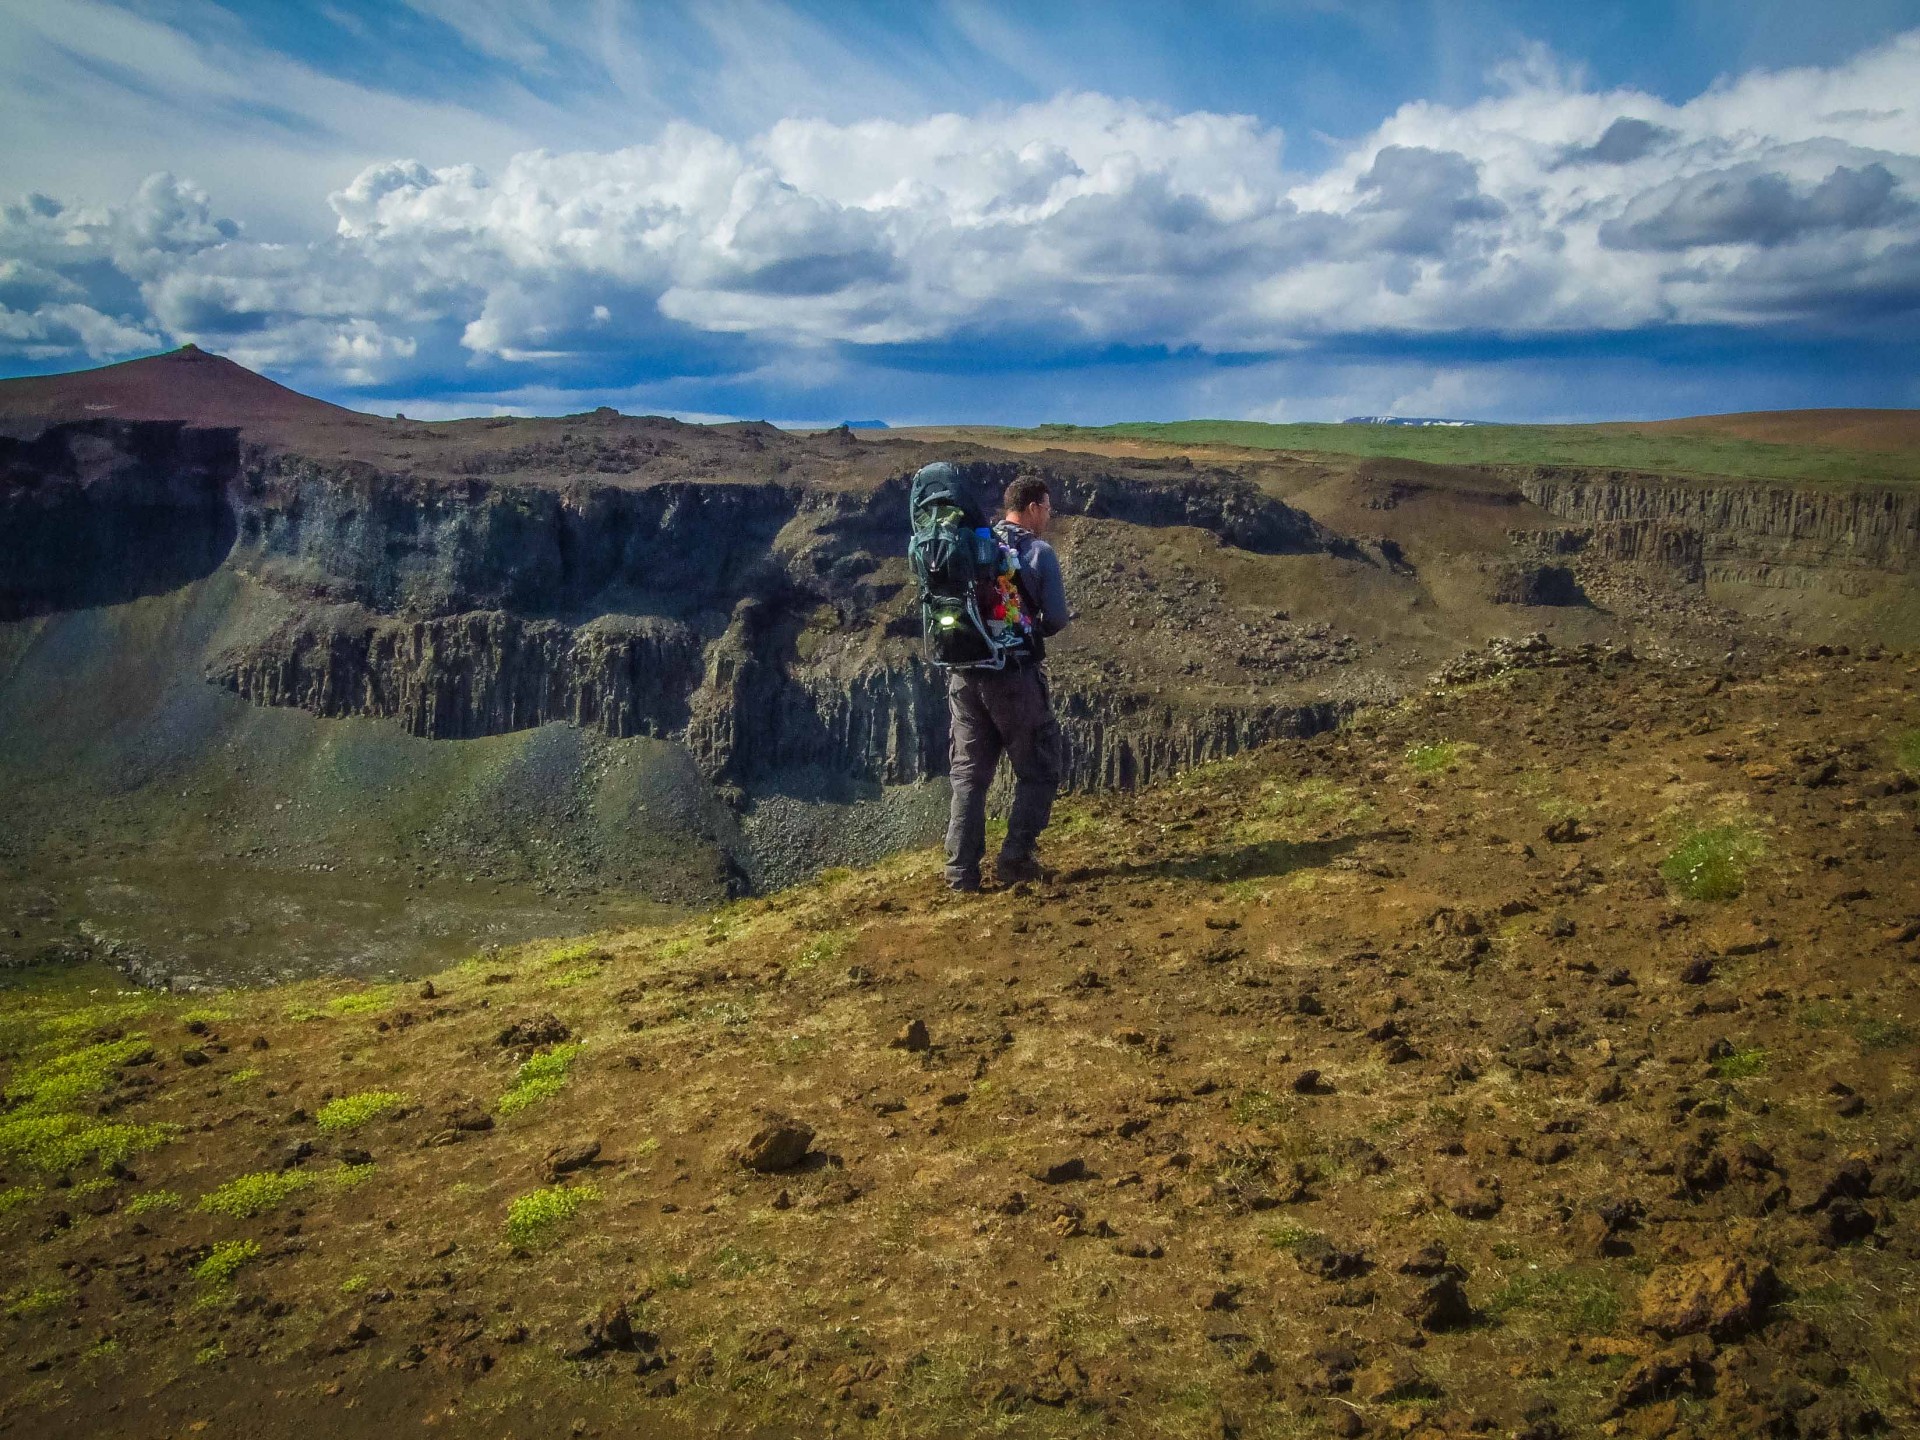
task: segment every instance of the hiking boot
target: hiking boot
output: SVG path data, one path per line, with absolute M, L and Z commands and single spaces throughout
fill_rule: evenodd
M 979 893 L 982 888 L 980 876 L 976 873 L 957 877 L 949 876 L 946 883 L 950 892 L 968 894 Z
M 1023 882 L 1036 882 L 1045 878 L 1046 872 L 1034 856 L 1016 858 L 1001 858 L 996 865 L 996 874 L 1000 885 L 1011 885 Z

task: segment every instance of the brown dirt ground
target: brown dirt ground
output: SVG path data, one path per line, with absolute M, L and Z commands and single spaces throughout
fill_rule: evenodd
M 1868 409 L 1815 409 L 1784 411 L 1752 412 L 1683 418 L 1656 422 L 1629 422 L 1597 425 L 1586 428 L 1649 433 L 1699 434 L 1772 443 L 1828 447 L 1849 451 L 1906 452 L 1920 451 L 1920 410 Z
M 1915 657 L 1798 653 L 1728 671 L 1670 668 L 1591 649 L 1455 670 L 1456 682 L 1336 732 L 1203 768 L 1162 789 L 1064 805 L 1049 839 L 1050 882 L 949 897 L 929 851 L 717 912 L 693 924 L 482 956 L 420 990 L 310 986 L 208 997 L 9 1001 L 9 1105 L 29 1104 L 32 1068 L 88 1043 L 151 1042 L 69 1103 L 180 1132 L 118 1170 L 40 1174 L 6 1157 L 0 1435 L 385 1435 L 406 1424 L 466 1434 L 1246 1435 L 1848 1435 L 1920 1424 L 1920 1134 L 1914 1119 L 1920 967 L 1920 806 L 1900 746 L 1920 747 Z M 1745 846 L 1744 891 L 1731 900 L 1687 899 L 1659 865 L 1701 830 Z M 580 1209 L 523 1252 L 505 1242 L 509 1203 L 549 1182 L 544 1156 L 593 1141 L 599 1151 L 561 1177 Z M 550 1014 L 581 1048 L 556 1092 L 502 1114 L 523 1058 L 554 1051 L 558 1029 L 503 1030 Z M 246 1218 L 198 1208 L 224 1182 L 282 1168 L 309 1183 Z M 737 1156 L 774 1113 L 812 1128 L 798 1165 L 760 1174 Z M 400 1094 L 398 1111 L 332 1132 L 315 1121 L 335 1095 Z M 192 1276 L 217 1241 L 261 1246 L 225 1287 Z M 135 1197 L 165 1190 L 181 1203 L 136 1211 Z

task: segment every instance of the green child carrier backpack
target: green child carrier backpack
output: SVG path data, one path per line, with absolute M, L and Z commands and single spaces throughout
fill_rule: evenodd
M 935 462 L 915 473 L 909 501 L 911 532 L 907 554 L 919 588 L 927 655 L 934 665 L 951 669 L 1002 669 L 1013 655 L 1038 653 L 1031 608 L 1019 583 L 1019 556 L 988 524 L 953 464 Z

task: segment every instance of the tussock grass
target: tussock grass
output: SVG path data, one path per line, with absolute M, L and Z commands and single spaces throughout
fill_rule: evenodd
M 574 1186 L 559 1185 L 542 1188 L 519 1196 L 510 1204 L 505 1224 L 506 1239 L 512 1247 L 522 1250 L 532 1250 L 554 1243 L 561 1229 L 585 1206 L 601 1199 L 601 1193 L 596 1186 L 587 1184 Z
M 1760 836 L 1740 825 L 1725 824 L 1697 830 L 1685 837 L 1658 867 L 1662 878 L 1686 898 L 1704 901 L 1727 901 L 1742 895 L 1750 868 L 1765 852 Z
M 1459 743 L 1447 741 L 1436 741 L 1410 746 L 1405 750 L 1403 758 L 1410 769 L 1421 776 L 1432 776 L 1454 769 L 1464 756 L 1465 747 Z
M 1623 1309 L 1622 1297 L 1603 1275 L 1573 1268 L 1545 1269 L 1517 1271 L 1486 1299 L 1482 1308 L 1492 1319 L 1514 1323 L 1523 1317 L 1553 1335 L 1609 1333 L 1619 1324 Z
M 570 965 L 583 960 L 608 958 L 608 953 L 602 945 L 592 939 L 576 939 L 555 945 L 537 948 L 528 956 L 532 963 L 546 967 Z
M 1764 1072 L 1767 1063 L 1766 1052 L 1761 1047 L 1742 1047 L 1729 1054 L 1717 1057 L 1711 1063 L 1715 1075 L 1723 1079 L 1734 1079 L 1749 1078 Z
M 1275 783 L 1264 789 L 1248 820 L 1238 826 L 1237 837 L 1243 840 L 1304 839 L 1323 829 L 1349 830 L 1372 819 L 1373 809 L 1350 789 L 1321 779 L 1314 778 L 1292 783 Z
M 792 963 L 792 968 L 797 971 L 835 963 L 843 957 L 853 943 L 853 932 L 845 929 L 834 929 L 814 936 L 802 946 Z
M 1895 764 L 1908 775 L 1920 780 L 1920 727 L 1905 732 L 1896 737 L 1894 744 Z
M 1308 1240 L 1320 1238 L 1320 1232 L 1293 1221 L 1284 1221 L 1279 1224 L 1265 1229 L 1261 1235 L 1270 1246 L 1277 1250 L 1292 1253 Z
M 1895 1017 L 1861 1015 L 1854 1020 L 1852 1027 L 1855 1037 L 1864 1049 L 1871 1050 L 1900 1048 L 1914 1043 L 1915 1032 L 1912 1026 Z
M 1250 1088 L 1239 1091 L 1234 1097 L 1231 1112 L 1236 1123 L 1249 1126 L 1270 1127 L 1286 1124 L 1293 1116 L 1293 1107 L 1284 1100 L 1263 1089 Z

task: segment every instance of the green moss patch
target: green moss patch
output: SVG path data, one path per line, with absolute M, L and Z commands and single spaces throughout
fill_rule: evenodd
M 38 1186 L 13 1186 L 0 1191 L 0 1215 L 5 1215 L 37 1200 L 44 1193 Z
M 573 1062 L 583 1047 L 578 1042 L 556 1046 L 550 1050 L 530 1056 L 518 1069 L 513 1087 L 502 1096 L 496 1107 L 500 1114 L 509 1115 L 556 1094 L 565 1086 Z
M 1763 1072 L 1766 1067 L 1766 1058 L 1764 1050 L 1758 1047 L 1742 1047 L 1712 1060 L 1711 1065 L 1716 1076 L 1723 1079 L 1734 1079 L 1749 1078 Z
M 509 1206 L 505 1227 L 508 1243 L 517 1249 L 528 1250 L 540 1248 L 552 1243 L 560 1231 L 583 1207 L 600 1199 L 601 1195 L 597 1187 L 590 1185 L 569 1186 L 557 1185 L 533 1191 L 516 1198 Z
M 1664 880 L 1686 898 L 1705 901 L 1727 901 L 1738 897 L 1744 890 L 1748 872 L 1765 851 L 1759 836 L 1738 825 L 1721 825 L 1691 832 L 1661 863 L 1659 869 Z
M 93 1160 L 104 1167 L 163 1145 L 176 1134 L 174 1127 L 155 1124 L 147 1125 L 99 1122 L 79 1115 L 60 1113 L 46 1114 L 19 1111 L 0 1119 L 0 1157 L 12 1159 L 47 1174 L 70 1170 Z
M 1920 780 L 1920 729 L 1914 729 L 1897 736 L 1894 744 L 1895 762 L 1908 775 Z
M 7 1316 L 24 1319 L 46 1314 L 61 1307 L 71 1299 L 74 1292 L 69 1287 L 55 1286 L 40 1286 L 10 1295 L 5 1302 L 4 1309 Z
M 58 1110 L 103 1093 L 113 1084 L 118 1071 L 128 1064 L 153 1057 L 153 1047 L 143 1035 L 135 1035 L 59 1054 L 18 1070 L 5 1092 L 9 1101 L 40 1111 Z
M 204 1211 L 224 1214 L 234 1218 L 248 1218 L 275 1208 L 314 1183 L 313 1176 L 301 1171 L 291 1170 L 278 1172 L 259 1172 L 241 1176 L 222 1185 L 201 1199 L 196 1208 Z
M 396 1001 L 397 992 L 390 988 L 347 992 L 324 1003 L 324 1013 L 345 1017 L 374 1014 L 389 1010 Z
M 398 1091 L 368 1091 L 336 1098 L 323 1105 L 316 1116 L 316 1123 L 323 1132 L 337 1132 L 351 1130 L 403 1109 L 407 1103 L 407 1097 Z
M 257 1259 L 263 1253 L 259 1242 L 251 1239 L 219 1242 L 205 1258 L 193 1267 L 192 1273 L 195 1279 L 210 1287 L 222 1287 L 231 1283 L 240 1268 Z

